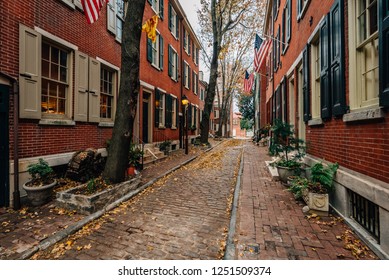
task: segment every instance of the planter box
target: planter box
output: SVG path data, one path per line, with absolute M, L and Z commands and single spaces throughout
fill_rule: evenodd
M 330 211 L 329 210 L 329 198 L 328 194 L 321 194 L 309 192 L 306 188 L 303 192 L 303 198 L 305 202 L 310 209 L 315 210 L 326 212 Z
M 83 188 L 86 184 L 81 185 L 71 189 L 61 192 L 57 193 L 56 198 L 56 202 L 57 206 L 65 208 L 65 209 L 74 210 L 82 214 L 88 215 L 102 209 L 106 206 L 112 203 L 138 187 L 140 183 L 140 176 L 137 177 L 125 182 L 116 185 L 111 188 L 102 191 L 91 195 L 83 195 L 73 193 L 78 189 Z

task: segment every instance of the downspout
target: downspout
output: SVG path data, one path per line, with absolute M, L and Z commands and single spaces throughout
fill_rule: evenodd
M 14 102 L 14 108 L 13 121 L 14 121 L 13 125 L 14 135 L 13 139 L 14 139 L 13 143 L 14 167 L 14 183 L 13 202 L 13 206 L 14 210 L 19 210 L 21 206 L 20 200 L 19 181 L 19 168 L 18 145 L 18 130 L 19 100 L 19 84 L 17 80 L 14 80 L 12 84 L 13 84 Z
M 179 131 L 180 140 L 180 148 L 183 148 L 183 144 L 184 130 L 183 132 L 184 126 L 183 122 L 185 113 L 184 110 L 184 106 L 182 105 L 183 89 L 183 78 L 182 76 L 184 64 L 183 61 L 183 37 L 182 37 L 184 30 L 183 17 L 180 17 L 180 27 L 181 25 L 179 36 L 180 47 L 180 67 L 178 75 L 180 78 L 180 85 L 181 83 L 180 90 L 180 99 L 181 113 L 182 115 L 180 119 L 181 119 L 180 128 L 179 126 L 180 132 Z

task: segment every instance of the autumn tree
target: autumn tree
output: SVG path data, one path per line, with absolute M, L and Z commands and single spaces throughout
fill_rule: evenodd
M 203 118 L 201 124 L 201 143 L 208 143 L 209 127 L 209 120 L 216 94 L 218 81 L 218 77 L 221 76 L 219 65 L 220 56 L 223 51 L 227 53 L 229 41 L 234 36 L 228 37 L 227 35 L 239 26 L 244 29 L 246 28 L 251 30 L 243 30 L 243 33 L 247 33 L 252 34 L 255 20 L 260 20 L 259 6 L 264 7 L 266 1 L 260 0 L 201 0 L 201 8 L 198 12 L 201 29 L 200 37 L 205 50 L 203 59 L 208 67 L 210 72 L 208 86 L 205 101 Z M 211 55 L 207 55 L 208 47 L 210 50 Z M 235 69 L 230 63 L 228 68 Z M 220 83 L 226 83 L 226 78 L 225 81 Z M 234 89 L 231 86 L 230 90 Z
M 108 154 L 107 162 L 102 176 L 114 183 L 124 181 L 125 177 L 125 172 L 128 161 L 128 153 L 136 114 L 138 97 L 140 86 L 139 76 L 140 58 L 140 44 L 142 28 L 142 23 L 145 5 L 145 0 L 129 0 L 124 23 L 123 30 L 121 58 L 121 69 L 120 84 L 117 107 L 113 132 Z

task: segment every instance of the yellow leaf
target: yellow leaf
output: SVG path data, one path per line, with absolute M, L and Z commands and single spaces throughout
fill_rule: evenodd
M 83 249 L 83 247 L 82 246 L 78 246 L 77 249 L 77 251 L 79 251 Z
M 316 251 L 316 248 L 311 248 L 312 251 Z
M 336 236 L 337 241 L 338 240 L 342 240 L 342 237 L 340 236 Z
M 91 247 L 91 244 L 87 244 L 89 245 L 85 245 L 84 248 L 85 249 L 91 249 L 92 245 Z

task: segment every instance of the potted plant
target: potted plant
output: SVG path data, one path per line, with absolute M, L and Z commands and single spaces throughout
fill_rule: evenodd
M 163 141 L 163 142 L 159 144 L 159 147 L 160 151 L 163 151 L 165 155 L 170 151 L 171 143 L 171 141 L 167 140 Z
M 280 180 L 286 184 L 288 176 L 297 175 L 301 172 L 300 168 L 302 163 L 301 159 L 305 154 L 305 150 L 304 141 L 295 137 L 294 134 L 293 126 L 288 123 L 276 119 L 275 123 L 271 129 L 272 133 L 271 143 L 269 149 L 270 153 L 279 157 L 279 158 L 274 164 L 278 171 Z
M 53 193 L 53 189 L 57 182 L 54 178 L 54 174 L 53 169 L 49 166 L 47 162 L 40 158 L 37 163 L 32 164 L 28 165 L 27 170 L 31 177 L 31 179 L 23 185 L 23 188 L 26 192 L 29 200 L 33 206 L 38 206 L 47 203 L 51 198 Z
M 134 175 L 136 174 L 136 170 L 138 170 L 142 169 L 142 164 L 141 160 L 143 156 L 143 151 L 138 147 L 135 144 L 131 143 L 130 146 L 130 148 L 128 156 L 128 165 L 127 174 L 130 175 Z
M 315 163 L 309 170 L 310 174 L 309 179 L 310 182 L 307 186 L 305 190 L 303 190 L 303 198 L 306 203 L 310 209 L 318 210 L 327 212 L 329 209 L 329 199 L 328 194 L 334 191 L 333 179 L 338 168 L 338 164 L 336 163 L 325 166 L 321 163 Z

